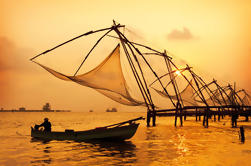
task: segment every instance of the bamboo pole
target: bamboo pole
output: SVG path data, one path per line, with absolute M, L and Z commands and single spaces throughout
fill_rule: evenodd
M 124 42 L 121 40 L 122 45 L 128 60 L 130 66 L 134 76 L 139 88 L 145 102 L 147 106 L 147 107 L 149 111 L 149 99 L 145 90 L 141 81 L 140 80 L 137 72 L 131 58 L 130 57 L 129 53 L 125 46 Z
M 175 127 L 177 123 L 177 114 L 179 114 L 180 118 L 180 122 L 181 126 L 183 125 L 182 121 L 182 117 L 181 110 L 182 110 L 180 102 L 182 101 L 178 91 L 178 87 L 176 87 L 175 80 L 174 78 L 173 80 L 173 75 L 171 74 L 169 75 L 174 89 L 175 93 L 177 97 L 177 103 L 175 121 Z M 173 72 L 172 71 L 172 70 L 169 59 L 165 58 L 164 59 L 169 73 Z M 166 54 L 166 52 L 163 53 Z
M 76 71 L 74 75 L 75 76 L 78 72 L 82 66 L 89 56 L 90 54 L 93 50 L 99 43 L 104 37 L 112 31 L 112 29 L 110 29 L 110 30 L 100 37 L 91 49 L 87 54 L 86 56 Z
M 39 54 L 30 59 L 31 61 L 40 56 L 56 49 L 66 44 L 75 40 L 84 36 L 85 36 L 99 32 L 109 30 L 113 28 L 113 25 L 112 27 L 101 29 L 93 31 L 90 31 L 80 35 L 64 42 L 54 47 Z M 124 27 L 124 25 L 118 25 L 118 27 Z
M 155 52 L 156 53 L 158 53 L 155 55 L 163 56 L 163 54 L 161 52 L 151 48 L 145 45 L 133 42 L 130 43 L 137 45 L 138 46 L 139 46 L 143 47 Z M 109 35 L 107 36 L 118 39 L 120 38 L 115 36 Z M 171 58 L 170 56 L 169 58 Z M 126 43 L 126 40 L 125 41 Z
M 183 77 L 193 89 L 197 95 L 198 95 L 201 100 L 204 100 L 202 98 L 198 93 L 197 91 L 196 93 L 196 89 L 194 87 L 183 73 L 180 74 L 183 76 Z M 174 67 L 178 70 L 178 67 L 171 61 L 170 61 Z M 187 64 L 187 70 L 190 71 L 191 67 L 190 68 Z
M 132 70 L 134 74 L 134 76 L 137 82 L 140 89 L 141 89 L 141 93 L 143 97 L 144 98 L 146 103 L 148 108 L 147 113 L 147 126 L 150 126 L 151 112 L 149 108 L 149 105 L 147 103 L 148 103 L 152 106 L 153 110 L 154 108 L 153 104 L 149 96 L 151 94 L 149 94 L 150 92 L 144 89 L 147 88 L 147 87 L 148 86 L 144 87 L 142 82 L 135 67 L 127 49 L 125 43 L 127 44 L 128 43 L 124 41 L 127 41 L 123 35 L 119 30 L 115 28 L 116 29 L 114 29 L 117 34 L 119 37 L 123 47 Z M 129 47 L 130 51 L 131 49 L 132 54 L 134 54 L 134 53 L 132 49 Z M 155 124 L 155 119 L 153 124 L 154 126 Z M 144 77 L 144 76 L 145 75 L 141 76 Z M 132 55 L 134 56 L 136 55 L 134 55 Z M 114 23 L 115 25 L 115 22 Z M 136 60 L 137 62 L 137 59 Z
M 206 110 L 204 112 L 203 122 L 203 126 L 208 127 L 208 119 L 209 113 L 208 115 L 209 110 L 208 105 L 205 99 L 203 94 L 200 90 L 200 88 L 196 78 L 194 74 L 191 70 L 190 68 L 189 70 L 194 80 L 196 85 L 203 100 L 202 100 L 206 105 Z
M 163 85 L 163 84 L 159 78 L 159 77 L 155 71 L 153 69 L 149 63 L 145 58 L 142 53 L 138 50 L 138 48 L 131 43 L 123 34 L 121 34 L 124 38 L 126 41 L 127 42 L 131 45 L 142 58 L 147 65 L 154 75 L 158 80 L 160 84 L 167 94 L 168 94 L 166 90 Z M 171 99 L 172 104 L 175 106 L 175 104 Z

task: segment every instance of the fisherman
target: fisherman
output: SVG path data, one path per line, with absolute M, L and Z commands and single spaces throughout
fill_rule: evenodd
M 37 127 L 44 127 L 44 131 L 49 132 L 51 132 L 51 123 L 50 123 L 48 118 L 44 118 L 44 122 Z

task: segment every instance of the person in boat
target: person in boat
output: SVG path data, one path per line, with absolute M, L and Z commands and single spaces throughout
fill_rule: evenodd
M 50 123 L 48 118 L 44 118 L 44 122 L 41 124 L 37 126 L 40 127 L 44 127 L 44 131 L 51 132 L 51 123 Z

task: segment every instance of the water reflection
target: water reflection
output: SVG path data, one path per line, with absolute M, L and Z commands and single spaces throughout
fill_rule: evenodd
M 141 125 L 133 138 L 128 142 L 119 143 L 105 142 L 93 142 L 51 141 L 31 140 L 29 127 L 34 124 L 26 119 L 35 119 L 34 123 L 41 120 L 44 116 L 37 113 L 28 113 L 24 114 L 20 113 L 17 116 L 11 113 L 6 115 L 6 118 L 2 118 L 0 122 L 0 136 L 1 140 L 0 159 L 0 165 L 12 166 L 17 165 L 76 165 L 80 166 L 85 165 L 134 165 L 138 166 L 161 165 L 223 165 L 236 165 L 232 163 L 238 163 L 238 165 L 250 165 L 249 159 L 251 154 L 250 148 L 251 146 L 251 129 L 250 124 L 243 122 L 245 128 L 246 140 L 245 144 L 239 144 L 238 135 L 238 129 L 229 128 L 231 124 L 225 121 L 211 123 L 209 128 L 205 129 L 200 123 L 195 123 L 192 121 L 187 121 L 185 127 L 173 127 L 173 119 L 158 119 L 158 126 L 154 128 L 147 128 Z M 93 114 L 88 115 L 81 113 L 64 114 L 59 113 L 53 114 L 48 114 L 55 117 L 55 123 L 63 123 L 74 128 L 90 128 L 93 126 L 86 126 L 92 121 L 94 123 L 107 123 L 107 121 L 102 121 L 106 115 L 102 114 L 95 114 L 96 119 L 92 118 Z M 111 119 L 117 119 L 119 121 L 124 121 L 119 117 L 126 114 L 111 114 Z M 21 121 L 23 125 L 16 128 L 17 121 Z M 83 125 L 74 126 L 76 123 L 80 123 Z M 136 114 L 130 112 L 130 116 Z M 126 116 L 129 119 L 133 117 Z M 223 122 L 227 124 L 222 126 Z
M 39 140 L 34 140 L 30 141 L 36 145 L 34 147 L 40 156 L 33 157 L 31 163 L 35 164 L 38 163 L 50 164 L 55 161 L 56 163 L 60 162 L 64 163 L 67 162 L 72 164 L 78 162 L 76 163 L 81 163 L 84 165 L 95 165 L 99 163 L 99 165 L 111 165 L 109 164 L 123 165 L 135 163 L 137 161 L 136 152 L 136 147 L 131 141 L 113 142 L 94 141 L 90 142 L 85 142 L 63 141 L 53 141 L 47 142 Z M 40 153 L 43 152 L 43 155 Z
M 52 160 L 52 157 L 50 156 L 51 150 L 50 152 L 51 146 L 50 147 L 49 142 L 34 140 L 30 141 L 36 142 L 40 144 L 36 144 L 39 146 L 35 146 L 36 150 L 43 152 L 44 153 L 41 153 L 37 156 L 33 156 L 31 161 L 29 162 L 33 165 L 38 164 L 40 165 L 41 164 L 51 164 Z M 44 155 L 41 155 L 42 154 Z
M 178 134 L 177 133 L 178 139 L 177 143 L 178 142 L 177 146 L 178 152 L 178 153 L 182 155 L 183 155 L 188 152 L 189 149 L 188 148 L 186 144 L 186 139 L 184 135 Z
M 169 141 L 169 137 L 165 138 L 163 136 L 163 132 L 167 132 L 165 130 L 161 129 L 160 130 L 156 128 L 147 128 L 145 132 L 145 136 L 146 136 L 145 140 L 143 143 L 139 152 L 141 155 L 142 156 L 141 163 L 146 163 L 146 165 L 152 165 L 149 163 L 156 163 L 157 165 L 161 163 L 163 164 L 167 164 L 169 165 L 171 160 L 177 157 L 177 155 L 174 150 L 175 148 L 173 143 Z
M 46 140 L 34 138 L 32 137 L 30 141 L 32 143 L 38 143 L 47 144 L 51 141 L 50 140 Z
M 160 139 L 160 135 L 155 128 L 147 128 L 146 133 L 146 140 L 156 140 Z
M 136 157 L 136 154 L 133 152 L 136 150 L 136 146 L 130 141 L 112 142 L 97 141 L 93 141 L 91 142 L 79 143 L 79 144 L 72 147 L 74 151 L 75 150 L 88 149 L 94 153 L 95 153 L 99 152 L 101 156 L 112 157 L 116 156 L 117 157 L 127 157 L 131 158 L 132 157 Z
M 182 160 L 182 158 L 188 154 L 189 153 L 189 149 L 187 143 L 187 139 L 185 134 L 181 134 L 180 135 L 181 131 L 176 131 L 175 129 L 158 126 L 160 128 L 147 128 L 145 131 L 145 140 L 142 145 L 139 153 L 144 155 L 145 161 L 143 162 L 151 163 L 156 163 L 161 164 L 159 163 L 170 165 L 175 165 Z

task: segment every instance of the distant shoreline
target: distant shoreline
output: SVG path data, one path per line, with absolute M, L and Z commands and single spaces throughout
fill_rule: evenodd
M 45 110 L 47 111 L 43 110 L 0 110 L 0 112 L 72 112 L 69 110 Z

